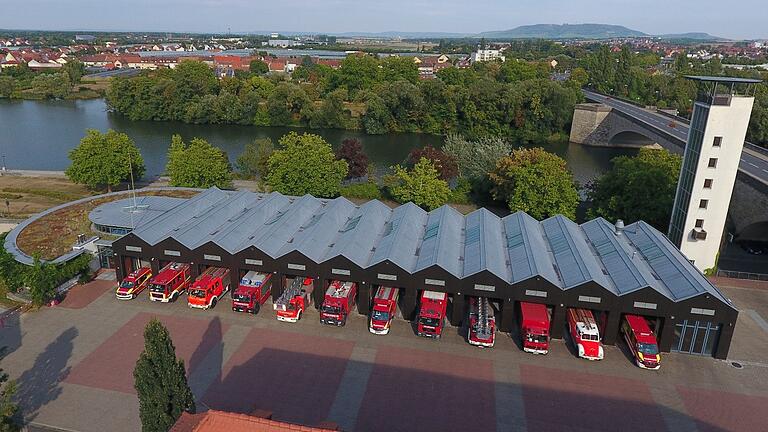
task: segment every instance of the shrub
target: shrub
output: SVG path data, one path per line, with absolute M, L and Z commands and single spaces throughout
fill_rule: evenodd
M 381 199 L 382 197 L 381 189 L 375 183 L 369 182 L 341 186 L 340 195 L 348 198 L 365 199 L 370 200 L 377 199 Z

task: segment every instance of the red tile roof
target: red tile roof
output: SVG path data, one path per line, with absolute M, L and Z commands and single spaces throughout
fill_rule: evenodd
M 222 431 L 231 432 L 333 432 L 338 431 L 336 426 L 314 427 L 306 426 L 271 420 L 269 413 L 260 412 L 261 417 L 214 410 L 210 410 L 200 414 L 193 414 L 183 413 L 179 419 L 169 432 L 218 432 Z

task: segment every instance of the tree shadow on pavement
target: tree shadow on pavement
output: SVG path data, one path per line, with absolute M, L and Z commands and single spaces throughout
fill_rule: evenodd
M 12 353 L 22 346 L 22 334 L 21 319 L 22 309 L 17 308 L 12 310 L 7 311 L 0 315 L 0 359 Z
M 210 322 L 197 348 L 190 358 L 187 368 L 190 388 L 195 396 L 195 400 L 199 403 L 208 388 L 215 384 L 221 375 L 223 360 L 223 332 L 220 318 L 216 316 Z M 197 411 L 202 411 L 199 406 Z
M 33 365 L 17 379 L 18 390 L 15 398 L 19 405 L 21 414 L 26 421 L 32 421 L 37 416 L 39 409 L 58 398 L 62 392 L 60 384 L 66 377 L 71 369 L 66 365 L 73 352 L 73 340 L 79 335 L 76 328 L 70 327 L 49 344 L 42 353 L 38 355 Z

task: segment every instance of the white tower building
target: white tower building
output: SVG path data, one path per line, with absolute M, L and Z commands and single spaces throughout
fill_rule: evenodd
M 715 267 L 717 256 L 721 248 L 726 218 L 739 165 L 754 98 L 748 94 L 759 80 L 738 78 L 689 76 L 688 78 L 699 82 L 701 87 L 698 98 L 695 102 L 668 234 L 669 238 L 700 271 Z

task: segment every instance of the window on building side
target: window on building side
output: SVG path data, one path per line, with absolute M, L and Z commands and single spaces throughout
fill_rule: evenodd
M 704 199 L 700 200 L 699 208 L 702 209 L 706 209 L 708 205 L 708 201 L 707 199 Z
M 711 189 L 712 187 L 713 179 L 705 179 L 704 186 L 705 189 Z
M 716 168 L 717 164 L 717 158 L 710 158 L 708 163 L 708 167 L 711 168 Z
M 695 224 L 695 228 L 703 228 L 704 219 L 696 219 Z
M 715 138 L 714 136 L 713 147 L 721 147 L 722 141 L 722 137 L 718 136 L 716 136 Z

